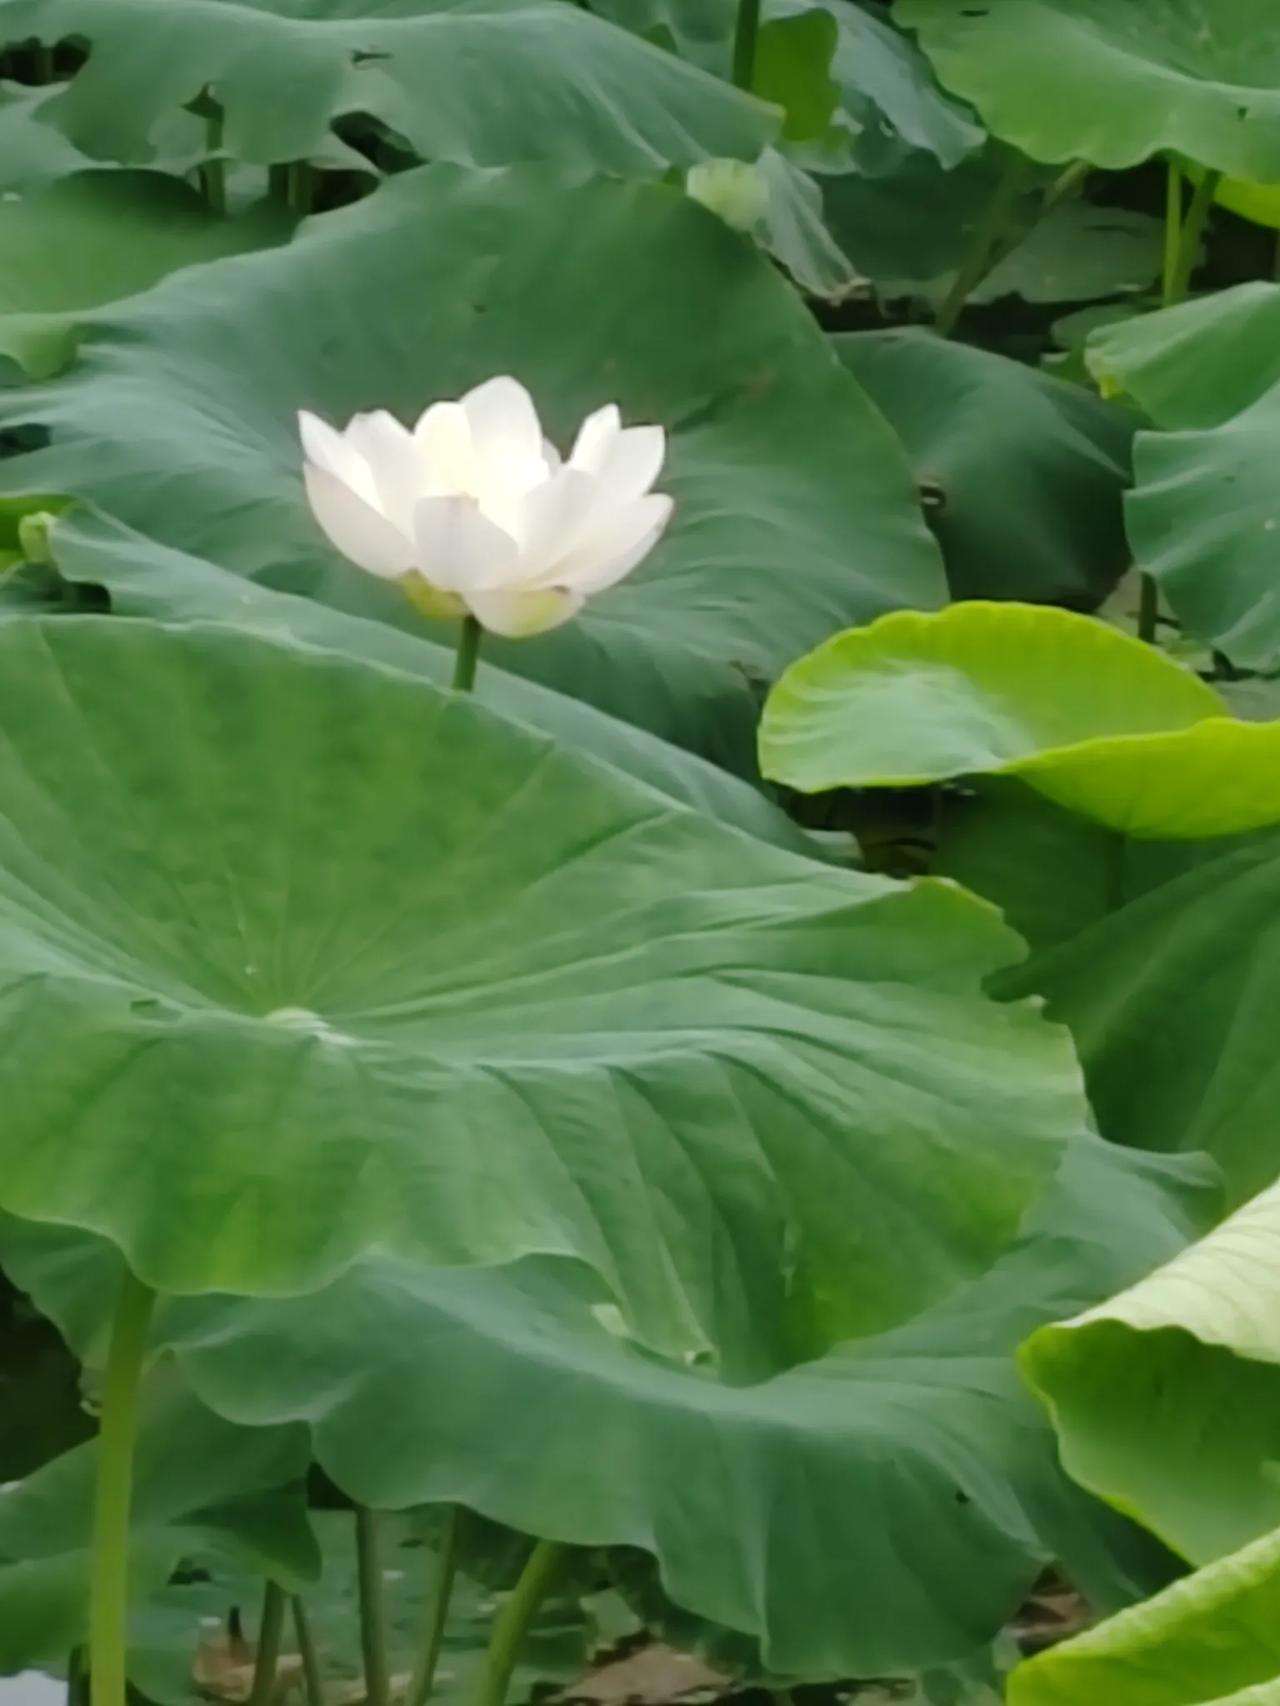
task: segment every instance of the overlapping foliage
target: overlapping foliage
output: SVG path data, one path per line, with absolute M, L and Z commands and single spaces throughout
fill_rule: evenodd
M 592 1640 L 645 1626 L 707 1652 L 728 1676 L 930 1702 L 1184 1706 L 1280 1698 L 1275 1530 L 1276 930 L 1280 779 L 1275 211 L 1280 195 L 1280 30 L 1259 0 L 981 0 L 165 0 L 0 0 L 0 1100 L 0 1670 L 79 1668 L 89 1629 L 94 1487 L 111 1452 L 92 1438 L 118 1295 L 156 1291 L 137 1432 L 129 1677 L 146 1700 L 194 1698 L 199 1624 L 260 1590 L 311 1606 L 331 1687 L 355 1673 L 349 1577 L 361 1581 L 366 1697 L 424 1702 L 431 1630 L 412 1681 L 385 1673 L 368 1547 L 389 1512 L 418 1551 L 505 1595 L 487 1663 L 474 1659 L 477 1589 L 454 1602 L 468 1686 L 496 1706 L 552 1560 L 573 1640 L 534 1625 L 516 1686 L 571 1679 Z M 307 505 L 294 415 L 416 414 L 499 373 L 527 385 L 559 450 L 600 404 L 664 428 L 674 521 L 644 565 L 549 635 L 484 643 L 474 696 L 450 687 L 455 634 L 331 549 Z M 1092 1628 L 1002 1675 L 1032 1644 L 1018 1611 L 1049 1571 Z

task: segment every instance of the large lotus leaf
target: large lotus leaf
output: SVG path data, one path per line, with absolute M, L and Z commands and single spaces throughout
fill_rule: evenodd
M 937 831 L 928 866 L 933 874 L 948 876 L 995 904 L 1034 951 L 1066 943 L 1113 912 L 1208 861 L 1222 858 L 1244 844 L 1245 837 L 1166 841 L 1132 839 L 1064 809 L 1016 780 L 983 783 L 981 790 L 950 790 L 939 803 Z
M 1273 474 L 1280 433 L 1280 387 L 1278 383 L 1241 413 L 1217 427 L 1204 430 L 1140 435 L 1135 446 L 1135 487 L 1126 508 L 1136 562 L 1159 583 L 1171 608 L 1191 634 L 1243 667 L 1271 670 L 1280 662 L 1280 500 Z
M 909 299 L 937 306 L 946 296 L 1010 164 L 1011 150 L 994 145 L 947 171 L 922 152 L 900 155 L 876 175 L 847 174 L 823 179 L 825 207 L 834 239 L 885 300 Z M 1145 214 L 1068 199 L 1044 214 L 1042 198 L 1053 177 L 1047 169 L 1029 170 L 1023 165 L 1027 188 L 1015 201 L 1009 237 L 1018 241 L 968 297 L 979 305 L 1015 296 L 1038 303 L 1086 303 L 1140 291 L 1159 274 L 1162 239 L 1161 225 Z
M 1258 281 L 1143 319 L 1104 329 L 1089 339 L 1088 365 L 1105 389 L 1127 391 L 1165 432 L 1139 434 L 1135 449 L 1135 489 L 1128 501 L 1128 529 L 1139 565 L 1158 580 L 1171 608 L 1193 635 L 1247 667 L 1272 668 L 1280 658 L 1280 578 L 1276 573 L 1280 512 L 1272 473 L 1280 431 L 1280 367 L 1273 354 L 1280 315 L 1280 287 Z
M 244 1428 L 214 1415 L 173 1380 L 160 1379 L 147 1396 L 140 1424 L 132 1515 L 131 1580 L 135 1598 L 162 1586 L 185 1553 L 213 1546 L 295 1588 L 316 1574 L 319 1561 L 307 1519 L 304 1480 L 308 1462 L 307 1436 L 301 1427 Z M 89 1548 L 97 1446 L 90 1442 L 62 1455 L 0 1495 L 0 1675 L 31 1665 L 63 1659 L 87 1634 Z
M 1001 989 L 1021 996 L 1032 990 L 1049 998 L 1051 1013 L 1073 1030 L 1102 1130 L 1114 1140 L 1150 1149 L 1208 1150 L 1224 1168 L 1236 1203 L 1273 1180 L 1280 1169 L 1280 1074 L 1273 1045 L 1275 1004 L 1280 997 L 1276 900 L 1280 897 L 1280 836 L 1275 831 L 1247 840 L 1156 887 L 1058 946 L 1036 955 L 1001 982 Z
M 859 172 L 875 171 L 907 149 L 931 155 L 944 169 L 953 168 L 982 146 L 986 136 L 967 110 L 940 91 L 920 50 L 879 13 L 856 4 L 840 3 L 828 5 L 840 28 L 832 70 L 841 90 L 841 107 L 849 122 L 863 128 L 854 148 Z M 795 10 L 807 0 L 766 0 L 770 16 Z
M 261 163 L 303 159 L 326 147 L 333 120 L 356 112 L 379 118 L 423 157 L 491 166 L 549 156 L 618 172 L 648 171 L 709 156 L 754 156 L 775 130 L 775 115 L 763 104 L 574 7 L 545 0 L 480 0 L 463 6 L 439 0 L 177 0 L 159 10 L 151 0 L 0 0 L 0 37 L 12 41 L 76 38 L 90 44 L 89 60 L 48 112 L 74 142 L 95 157 L 144 162 L 163 119 L 209 86 L 225 114 L 225 144 L 235 158 Z
M 903 612 L 834 638 L 791 667 L 770 696 L 761 729 L 761 764 L 766 775 L 809 793 L 844 787 L 911 787 L 963 776 L 1015 776 L 1056 802 L 1130 836 L 1169 838 L 1232 834 L 1280 820 L 1280 723 L 1255 724 L 1231 719 L 1212 688 L 1154 649 L 1090 617 L 1028 605 L 971 602 L 929 616 Z
M 872 171 L 904 149 L 930 153 L 944 168 L 953 166 L 983 144 L 983 132 L 965 108 L 938 88 L 928 64 L 912 40 L 893 28 L 878 12 L 840 0 L 763 0 L 762 13 L 765 23 L 823 11 L 835 20 L 839 33 L 829 69 L 839 88 L 840 124 L 857 135 L 855 151 L 859 171 Z M 592 10 L 627 28 L 672 45 L 685 57 L 723 77 L 729 76 L 738 0 L 592 0 Z
M 1276 1306 L 1280 1293 L 1280 1187 L 1272 1186 L 1205 1237 L 1117 1298 L 1031 1336 L 1023 1354 L 1025 1370 L 1052 1409 L 1067 1469 L 1083 1484 L 1132 1512 L 1192 1561 L 1202 1564 L 1225 1556 L 1274 1529 L 1280 1521 L 1280 1483 L 1274 1470 L 1280 1451 L 1280 1346 Z
M 1168 309 L 1101 327 L 1087 339 L 1086 365 L 1105 393 L 1129 395 L 1156 427 L 1178 431 L 1219 427 L 1258 400 L 1280 380 L 1280 285 L 1265 281 L 1251 281 Z
M 53 92 L 48 87 L 35 87 L 0 79 L 0 193 L 20 192 L 91 166 L 94 162 L 43 117 L 44 109 Z
M 202 1298 L 166 1306 L 158 1329 L 197 1391 L 223 1414 L 259 1426 L 304 1417 L 323 1468 L 350 1495 L 379 1507 L 459 1501 L 505 1523 L 583 1545 L 639 1547 L 656 1559 L 666 1591 L 678 1604 L 760 1641 L 770 1670 L 800 1676 L 870 1674 L 963 1656 L 995 1633 L 1049 1557 L 1063 1558 L 1102 1606 L 1125 1601 L 1152 1579 L 1155 1563 L 1133 1534 L 1078 1494 L 1057 1467 L 1049 1425 L 1019 1385 L 1010 1354 L 1029 1329 L 1172 1254 L 1208 1206 L 1197 1165 L 1140 1158 L 1082 1136 L 1016 1247 L 986 1275 L 923 1317 L 752 1385 L 725 1385 L 707 1370 L 654 1359 L 620 1332 L 597 1287 L 566 1264 L 534 1259 L 502 1270 L 439 1272 L 372 1258 L 316 1296 L 257 1303 Z M 3 1230 L 3 1258 L 75 1338 L 92 1337 L 112 1288 L 112 1254 L 75 1234 L 9 1223 Z
M 266 204 L 232 220 L 213 215 L 191 186 L 159 172 L 89 171 L 60 178 L 20 200 L 0 202 L 0 355 L 39 378 L 57 370 L 69 359 L 86 311 L 138 294 L 174 270 L 221 256 L 280 244 L 290 236 L 295 221 L 284 209 Z
M 988 908 L 946 884 L 900 885 L 829 869 L 746 837 L 426 681 L 241 634 L 71 616 L 0 624 L 0 793 L 0 1091 L 10 1112 L 0 1144 L 0 1207 L 109 1234 L 145 1279 L 167 1290 L 281 1291 L 322 1283 L 364 1251 L 460 1265 L 540 1252 L 579 1257 L 605 1275 L 639 1331 L 657 1345 L 734 1356 L 747 1335 L 783 1342 L 798 1315 L 822 1336 L 900 1320 L 996 1256 L 1055 1166 L 1061 1140 L 1083 1117 L 1078 1072 L 1064 1034 L 979 996 L 980 981 L 1019 948 Z
M 1129 482 L 1133 419 L 1084 391 L 1003 356 L 919 332 L 893 331 L 837 336 L 837 352 L 904 440 L 919 484 L 934 500 L 930 515 L 944 555 L 951 591 L 955 598 L 1008 598 L 1092 608 L 1107 596 L 1128 562 L 1121 498 Z
M 1033 1658 L 1012 1673 L 1007 1695 L 1010 1706 L 1076 1706 L 1097 1699 L 1111 1706 L 1230 1706 L 1231 1701 L 1280 1702 L 1280 1534 L 1279 1530 L 1177 1582 L 1155 1598 Z
M 773 148 L 765 150 L 756 166 L 764 192 L 764 210 L 757 236 L 762 245 L 784 266 L 801 289 L 811 295 L 839 302 L 863 282 L 827 227 L 824 216 L 822 192 L 814 178 L 787 155 Z
M 1039 160 L 1056 163 L 1082 159 L 1104 168 L 1124 169 L 1168 149 L 1240 178 L 1280 179 L 1280 22 L 1269 0 L 1144 0 L 1140 10 L 1107 0 L 987 0 L 973 6 L 950 0 L 895 0 L 895 19 L 915 32 L 945 86 L 974 104 L 990 131 Z
M 544 638 L 488 646 L 486 655 L 740 768 L 750 766 L 759 691 L 793 657 L 837 628 L 901 605 L 940 603 L 946 584 L 901 447 L 787 285 L 749 243 L 673 188 L 602 181 L 576 185 L 543 169 L 481 175 L 439 166 L 392 180 L 361 204 L 308 222 L 287 248 L 211 265 L 98 321 L 88 332 L 79 364 L 63 382 L 5 400 L 0 421 L 45 423 L 53 446 L 4 465 L 8 484 L 89 497 L 143 532 L 289 590 L 304 590 L 415 629 L 423 622 L 396 590 L 335 558 L 305 503 L 294 412 L 301 405 L 340 419 L 378 402 L 411 418 L 434 397 L 455 395 L 495 373 L 514 372 L 531 387 L 554 437 L 566 442 L 588 410 L 615 399 L 629 419 L 660 421 L 672 436 L 663 484 L 676 498 L 676 522 L 652 558 L 572 625 Z M 227 325 L 235 324 L 236 360 L 227 360 Z
M 103 593 L 112 614 L 185 623 L 220 623 L 284 642 L 360 658 L 444 686 L 452 679 L 453 649 L 437 642 L 446 631 L 422 625 L 415 633 L 358 617 L 292 594 L 273 591 L 208 562 L 154 542 L 110 519 L 78 506 L 55 522 L 49 540 L 58 571 L 54 589 L 70 588 L 70 605 Z M 482 663 L 479 692 L 486 706 L 583 754 L 600 759 L 675 800 L 780 847 L 812 854 L 814 846 L 787 814 L 755 788 L 705 760 L 581 702 Z

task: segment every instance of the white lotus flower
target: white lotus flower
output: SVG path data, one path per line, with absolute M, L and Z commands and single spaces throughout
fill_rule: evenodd
M 507 636 L 527 636 L 555 627 L 579 611 L 587 598 L 623 580 L 651 550 L 671 517 L 672 499 L 650 492 L 665 459 L 665 434 L 660 426 L 623 427 L 616 405 L 603 407 L 584 420 L 566 463 L 544 437 L 533 400 L 515 378 L 499 376 L 454 401 L 434 403 L 410 431 L 385 410 L 356 415 L 341 433 L 306 411 L 299 415 L 308 496 L 316 520 L 337 550 L 371 574 L 395 581 L 431 616 L 472 614 L 485 628 Z

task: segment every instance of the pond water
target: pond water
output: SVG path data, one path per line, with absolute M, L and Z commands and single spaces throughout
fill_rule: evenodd
M 65 1683 L 39 1672 L 29 1671 L 14 1676 L 0 1677 L 0 1706 L 63 1706 L 66 1696 Z

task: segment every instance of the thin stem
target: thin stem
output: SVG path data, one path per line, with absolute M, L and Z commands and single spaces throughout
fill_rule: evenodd
M 1042 218 L 1066 200 L 1077 193 L 1093 169 L 1092 162 L 1078 159 L 1065 168 L 1047 189 L 1041 203 L 1038 216 Z
M 324 1706 L 324 1689 L 317 1650 L 304 1602 L 301 1597 L 294 1595 L 290 1601 L 296 1638 L 302 1663 L 307 1706 Z
M 513 1591 L 496 1618 L 492 1629 L 485 1663 L 475 1697 L 475 1706 L 504 1706 L 520 1646 L 537 1611 L 545 1598 L 565 1551 L 563 1543 L 540 1539 L 535 1545 Z
M 454 671 L 451 684 L 454 691 L 467 692 L 472 691 L 475 679 L 482 633 L 481 625 L 474 616 L 468 615 L 462 619 L 457 645 Z
M 1155 644 L 1158 637 L 1159 611 L 1159 592 L 1156 583 L 1152 577 L 1144 573 L 1139 576 L 1139 588 L 1138 638 L 1146 643 Z
M 259 1627 L 249 1706 L 270 1706 L 275 1691 L 281 1646 L 286 1600 L 283 1590 L 269 1579 L 265 1584 Z
M 1015 153 L 1010 159 L 983 214 L 974 229 L 969 246 L 951 286 L 936 315 L 935 330 L 945 338 L 954 330 L 969 296 L 992 269 L 995 253 L 1014 220 L 1030 169 L 1030 161 Z
M 282 162 L 268 166 L 268 195 L 270 199 L 287 207 L 291 205 L 290 200 L 290 167 Z
M 1199 256 L 1200 246 L 1207 222 L 1222 175 L 1221 171 L 1206 169 L 1196 188 L 1182 226 L 1176 260 L 1165 297 L 1164 306 L 1174 306 L 1185 299 Z
M 88 1677 L 85 1650 L 83 1646 L 75 1646 L 69 1656 L 67 1674 L 66 1706 L 88 1706 Z
M 756 53 L 760 22 L 761 0 L 739 0 L 733 46 L 731 81 L 738 87 L 749 90 L 753 87 L 756 61 Z
M 423 1630 L 423 1647 L 408 1696 L 408 1706 L 425 1706 L 432 1694 L 456 1575 L 460 1518 L 459 1508 L 451 1505 L 446 1513 L 441 1533 L 439 1551 L 434 1557 Z
M 286 169 L 286 199 L 288 206 L 301 215 L 307 215 L 311 210 L 313 179 L 310 163 L 304 159 L 289 164 Z
M 206 201 L 211 211 L 224 216 L 227 210 L 226 160 L 219 157 L 207 159 L 199 169 Z M 211 155 L 220 155 L 223 146 L 224 116 L 221 108 L 215 108 L 206 119 L 206 148 Z
M 1176 159 L 1169 159 L 1167 171 L 1161 304 L 1168 306 L 1172 300 L 1173 287 L 1181 249 L 1183 200 L 1183 176 L 1180 164 Z
M 156 1294 L 126 1268 L 115 1309 L 106 1366 L 97 1454 L 95 1499 L 90 1576 L 90 1657 L 92 1706 L 126 1706 L 129 1533 L 134 1445 L 138 1393 Z
M 366 1706 L 389 1706 L 390 1684 L 384 1610 L 379 1517 L 372 1510 L 357 1506 L 355 1513 L 358 1591 Z

